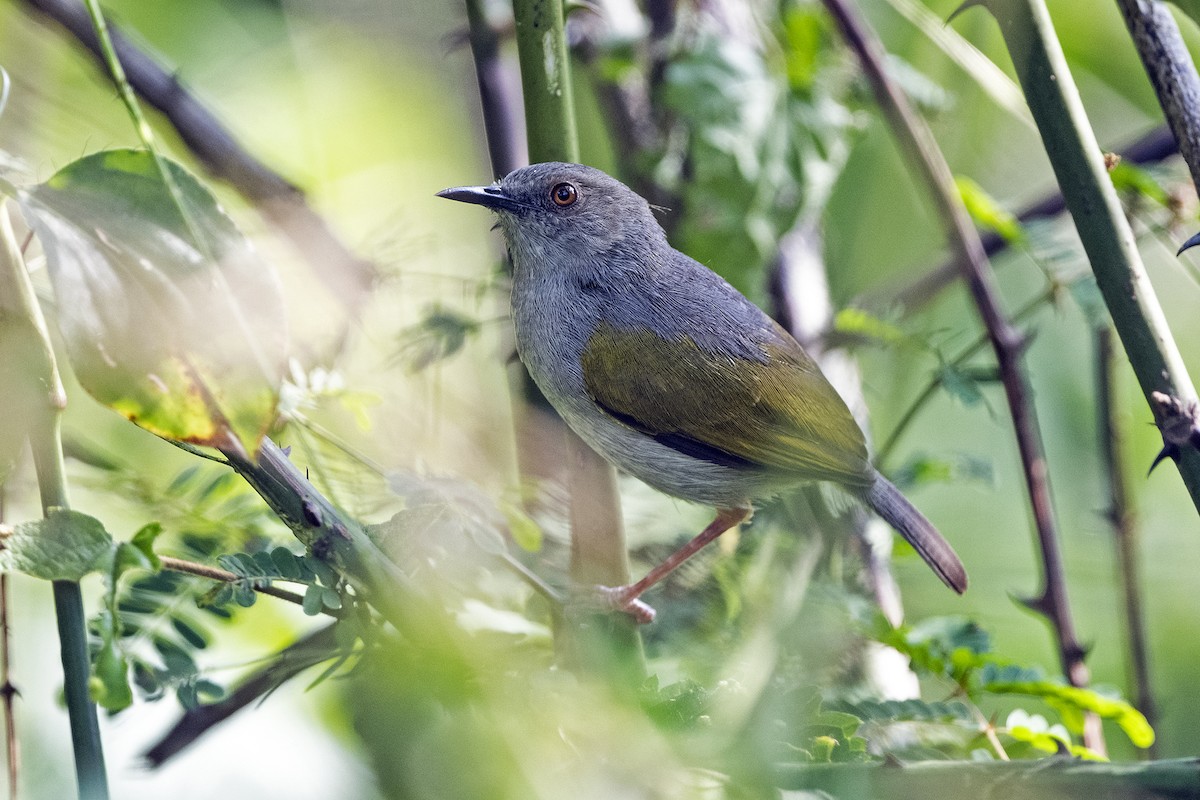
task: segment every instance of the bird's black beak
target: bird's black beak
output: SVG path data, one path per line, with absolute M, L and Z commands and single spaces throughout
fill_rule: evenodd
M 482 205 L 495 210 L 501 210 L 517 212 L 525 206 L 505 193 L 498 185 L 475 186 L 448 188 L 437 193 L 438 197 L 469 203 Z

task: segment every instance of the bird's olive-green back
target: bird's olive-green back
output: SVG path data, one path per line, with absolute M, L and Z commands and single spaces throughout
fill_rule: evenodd
M 779 327 L 773 340 L 763 345 L 763 361 L 705 351 L 686 335 L 668 339 L 646 328 L 624 330 L 602 323 L 589 339 L 582 356 L 583 379 L 588 392 L 600 407 L 651 436 L 703 444 L 748 463 L 797 476 L 797 480 L 826 480 L 852 486 L 868 484 L 872 478 L 862 433 L 843 401 L 802 348 Z

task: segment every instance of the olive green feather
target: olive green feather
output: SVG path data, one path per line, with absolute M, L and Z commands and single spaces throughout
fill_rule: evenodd
M 581 358 L 585 387 L 597 404 L 614 416 L 654 437 L 677 437 L 716 448 L 734 458 L 805 480 L 833 481 L 850 487 L 869 485 L 874 478 L 862 434 L 844 402 L 800 346 L 777 325 L 774 340 L 762 346 L 763 361 L 706 351 L 686 336 L 666 339 L 647 328 L 624 330 L 602 323 L 588 340 Z

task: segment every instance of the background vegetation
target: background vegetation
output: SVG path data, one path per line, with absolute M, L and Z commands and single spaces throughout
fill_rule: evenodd
M 1032 336 L 1024 362 L 1040 421 L 1057 512 L 1070 606 L 1097 694 L 1072 695 L 1061 685 L 1058 645 L 1041 618 L 1015 601 L 1038 591 L 1040 563 L 1011 424 L 989 352 L 946 366 L 983 334 L 971 298 L 958 282 L 900 307 L 901 289 L 939 266 L 949 252 L 940 215 L 883 118 L 859 66 L 819 3 L 679 3 L 672 35 L 655 41 L 642 11 L 615 3 L 569 15 L 580 160 L 615 172 L 661 205 L 674 242 L 777 312 L 793 294 L 770 289 L 780 237 L 820 230 L 800 251 L 822 255 L 835 322 L 816 341 L 852 356 L 874 439 L 885 444 L 930 381 L 941 381 L 882 463 L 957 547 L 973 579 L 963 599 L 948 594 L 909 552 L 892 562 L 910 627 L 894 631 L 880 619 L 855 537 L 802 501 L 781 502 L 650 599 L 660 618 L 643 632 L 648 680 L 553 664 L 565 625 L 500 554 L 560 588 L 567 584 L 568 509 L 553 427 L 514 430 L 522 392 L 511 365 L 502 256 L 484 215 L 434 198 L 437 189 L 493 179 L 464 6 L 452 3 L 108 2 L 109 19 L 182 81 L 248 151 L 298 186 L 352 252 L 379 271 L 378 282 L 336 286 L 355 266 L 321 257 L 206 168 L 163 118 L 149 114 L 161 151 L 193 172 L 280 277 L 290 343 L 274 436 L 332 505 L 367 524 L 404 579 L 391 599 L 311 556 L 238 475 L 170 446 L 97 403 L 76 382 L 60 329 L 71 313 L 46 277 L 44 236 L 25 251 L 57 347 L 69 402 L 63 424 L 72 507 L 100 520 L 116 540 L 143 542 L 114 595 L 100 574 L 82 580 L 95 651 L 128 659 L 133 693 L 123 698 L 124 671 L 98 658 L 92 695 L 116 711 L 99 722 L 114 797 L 197 797 L 674 796 L 755 794 L 789 782 L 787 767 L 894 756 L 910 761 L 1046 757 L 1058 738 L 1083 756 L 1082 711 L 1102 712 L 1108 754 L 1122 761 L 1146 755 L 1143 719 L 1109 697 L 1153 698 L 1156 757 L 1192 756 L 1200 745 L 1194 678 L 1198 652 L 1194 582 L 1200 563 L 1195 509 L 1172 465 L 1145 472 L 1163 444 L 1142 394 L 1120 355 L 1113 403 L 1126 435 L 1122 467 L 1135 511 L 1150 672 L 1144 686 L 1133 686 L 1102 454 L 1094 340 L 1101 309 L 1069 218 L 1038 219 L 1014 234 L 1006 217 L 1057 189 L 995 19 L 976 9 L 943 26 L 955 3 L 865 2 L 860 9 L 887 46 L 889 70 L 929 124 L 983 229 L 1008 230 L 1015 243 L 993 259 L 1005 307 Z M 13 81 L 0 122 L 5 181 L 29 189 L 85 155 L 142 144 L 104 71 L 31 2 L 0 1 L 0 62 Z M 75 781 L 48 581 L 14 573 L 9 582 L 10 645 L 22 797 L 68 797 Z M 1050 12 L 1101 147 L 1118 152 L 1163 121 L 1116 5 L 1059 0 Z M 1188 366 L 1198 369 L 1197 271 L 1175 248 L 1195 231 L 1195 193 L 1178 158 L 1114 173 L 1152 280 Z M 620 479 L 621 502 L 636 574 L 708 514 Z M 278 688 L 151 771 L 143 758 L 187 707 L 219 699 L 265 668 L 260 689 Z M 37 483 L 27 451 L 3 485 L 6 524 L 40 519 Z M 517 83 L 510 8 L 483 2 L 510 83 Z M 151 569 L 161 556 L 225 569 L 231 582 Z M 631 75 L 652 86 L 650 111 L 628 104 Z M 269 580 L 302 597 L 303 608 L 253 592 Z M 259 343 L 281 328 L 263 293 L 259 319 Z M 521 485 L 531 452 L 547 480 Z M 799 281 L 801 302 L 824 291 L 810 276 Z M 280 664 L 272 655 L 305 637 L 314 638 Z M 324 632 L 316 615 L 339 616 L 338 633 Z M 1181 16 L 1184 38 L 1196 43 L 1195 24 Z M 999 69 L 971 60 L 968 42 Z

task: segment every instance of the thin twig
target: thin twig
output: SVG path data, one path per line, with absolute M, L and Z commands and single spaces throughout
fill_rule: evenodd
M 1108 508 L 1105 514 L 1112 528 L 1120 581 L 1122 586 L 1129 664 L 1128 693 L 1152 727 L 1156 727 L 1157 711 L 1151 683 L 1146 632 L 1142 607 L 1138 565 L 1138 526 L 1126 480 L 1125 425 L 1116 399 L 1119 395 L 1116 355 L 1111 327 L 1106 324 L 1096 330 L 1096 353 L 1100 446 L 1108 488 Z M 1157 739 L 1150 747 L 1139 752 L 1143 758 L 1156 758 Z
M 351 310 L 358 307 L 376 278 L 376 266 L 354 255 L 334 233 L 327 222 L 309 206 L 301 190 L 246 151 L 224 125 L 184 87 L 175 73 L 168 71 L 130 41 L 116 25 L 108 25 L 113 47 L 135 92 L 167 117 L 187 146 L 214 176 L 229 183 L 289 238 L 326 286 Z M 26 6 L 57 22 L 103 64 L 103 52 L 84 5 L 76 0 L 24 0 Z
M 246 580 L 243 577 L 219 568 L 167 556 L 159 556 L 162 567 L 170 571 L 188 574 L 220 582 L 231 583 Z M 256 592 L 275 597 L 302 606 L 304 598 L 297 593 L 267 584 L 263 586 L 252 580 L 251 586 Z M 335 617 L 340 615 L 325 608 L 324 612 Z
M 942 386 L 945 374 L 939 370 L 932 378 L 923 390 L 912 402 L 902 415 L 885 442 L 878 449 L 876 456 L 876 465 L 882 472 L 889 456 L 893 453 L 901 438 L 919 413 Z M 1031 300 L 1012 315 L 1013 323 L 1026 320 L 1047 303 L 1053 299 L 1060 287 L 1052 285 L 1045 292 Z M 990 344 L 989 338 L 985 332 L 946 363 L 951 366 L 959 367 Z
M 952 254 L 948 260 L 932 270 L 901 286 L 890 286 L 864 294 L 859 303 L 869 308 L 877 308 L 883 306 L 900 308 L 907 314 L 913 313 L 926 306 L 962 277 L 963 271 L 959 258 Z M 1123 163 L 1138 164 L 1156 163 L 1178 153 L 1178 147 L 1169 129 L 1164 126 L 1155 129 L 1119 151 Z M 1051 218 L 1063 213 L 1066 203 L 1061 191 L 1055 191 L 1028 205 L 1017 213 L 1017 218 L 1022 224 L 1037 219 Z M 980 235 L 984 250 L 989 257 L 1005 251 L 1009 245 L 1008 241 L 992 230 Z
M 824 0 L 849 46 L 855 52 L 871 84 L 874 94 L 902 149 L 930 193 L 949 236 L 950 245 L 964 269 L 964 277 L 992 344 L 1012 419 L 1037 532 L 1044 575 L 1044 587 L 1040 595 L 1027 601 L 1027 605 L 1047 617 L 1055 631 L 1063 671 L 1072 686 L 1086 686 L 1091 676 L 1084 660 L 1086 652 L 1077 639 L 1069 605 L 1045 454 L 1027 380 L 1021 362 L 1025 339 L 1004 317 L 997 288 L 981 242 L 956 189 L 953 176 L 927 125 L 917 116 L 885 70 L 883 46 L 848 0 Z M 1098 726 L 1090 726 L 1085 733 L 1085 744 L 1092 749 L 1103 750 Z

